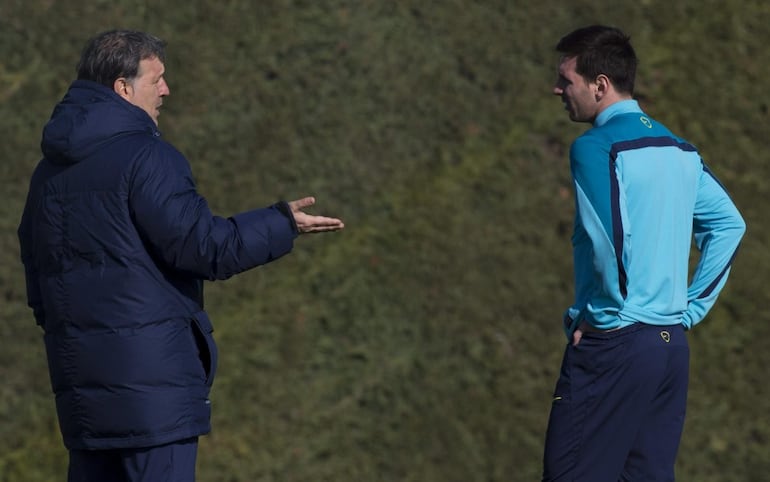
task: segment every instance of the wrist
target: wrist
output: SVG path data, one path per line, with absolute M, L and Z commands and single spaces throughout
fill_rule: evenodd
M 295 219 L 292 211 L 287 201 L 280 201 L 274 205 L 274 206 L 280 213 L 287 217 L 290 222 L 292 230 L 295 234 L 299 234 L 299 230 Z

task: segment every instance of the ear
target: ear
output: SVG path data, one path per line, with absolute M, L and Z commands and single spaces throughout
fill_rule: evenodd
M 595 92 L 594 92 L 596 100 L 599 101 L 609 94 L 613 88 L 612 84 L 609 78 L 604 74 L 599 74 L 596 78 L 594 83 L 595 87 Z
M 116 79 L 113 85 L 113 88 L 116 93 L 128 101 L 130 99 L 133 88 L 126 78 L 122 77 Z

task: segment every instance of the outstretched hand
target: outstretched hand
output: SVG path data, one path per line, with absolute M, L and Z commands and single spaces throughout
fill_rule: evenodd
M 301 210 L 315 204 L 315 197 L 306 197 L 301 199 L 289 202 L 288 203 L 289 206 L 300 234 L 321 232 L 336 231 L 344 228 L 344 224 L 340 219 L 330 217 L 311 215 L 304 212 Z

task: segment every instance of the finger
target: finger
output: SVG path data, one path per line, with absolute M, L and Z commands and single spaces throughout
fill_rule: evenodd
M 315 198 L 311 196 L 292 201 L 288 203 L 292 211 L 297 211 L 309 206 L 315 205 Z
M 308 226 L 319 225 L 342 223 L 340 219 L 335 218 L 326 216 L 314 215 L 310 215 L 306 213 L 302 212 L 297 212 L 295 216 L 295 220 L 298 225 Z
M 578 328 L 573 334 L 573 346 L 577 346 L 582 338 L 582 331 Z
M 299 231 L 305 233 L 309 232 L 328 231 L 338 230 L 344 228 L 344 224 L 340 219 L 321 216 L 311 216 L 302 214 L 304 215 L 298 216 L 297 223 Z
M 342 221 L 336 218 L 324 217 L 316 217 L 312 224 L 315 225 L 324 226 L 339 225 L 343 224 Z
M 325 227 L 344 226 L 344 223 L 340 220 L 335 218 L 323 217 L 313 217 L 312 219 L 308 219 L 304 221 L 301 225 L 308 228 L 321 227 Z
M 326 232 L 338 231 L 344 228 L 344 224 L 338 224 L 340 225 L 317 226 L 312 227 L 302 231 L 302 234 L 312 234 Z

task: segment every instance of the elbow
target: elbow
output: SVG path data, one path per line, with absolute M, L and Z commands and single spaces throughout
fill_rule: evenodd
M 747 228 L 746 224 L 744 220 L 740 215 L 736 219 L 732 228 L 733 235 L 739 243 L 744 236 Z

